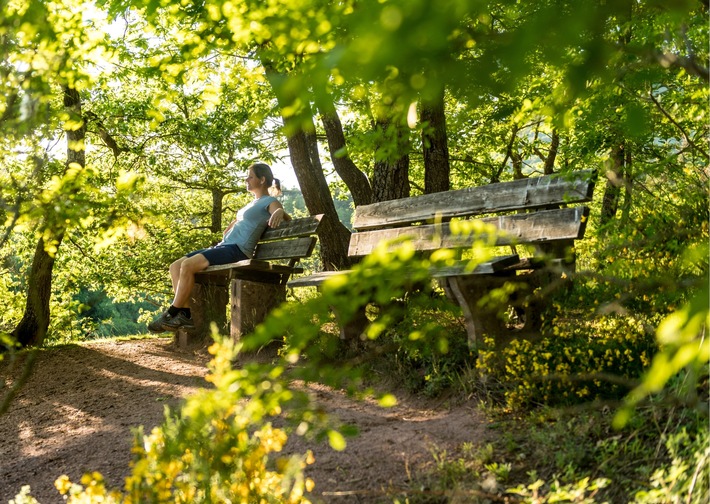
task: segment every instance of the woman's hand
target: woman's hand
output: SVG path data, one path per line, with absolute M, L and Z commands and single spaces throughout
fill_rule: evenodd
M 285 219 L 286 214 L 283 208 L 279 207 L 272 212 L 268 222 L 268 226 L 272 228 L 278 227 Z

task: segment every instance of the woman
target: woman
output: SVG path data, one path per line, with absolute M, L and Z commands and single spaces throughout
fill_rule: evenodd
M 280 181 L 274 178 L 270 167 L 262 162 L 250 165 L 246 181 L 246 189 L 254 195 L 254 200 L 238 212 L 236 218 L 223 232 L 223 241 L 212 247 L 192 252 L 172 263 L 169 268 L 174 294 L 174 298 L 170 307 L 148 325 L 149 331 L 156 333 L 167 331 L 176 331 L 181 328 L 194 328 L 189 307 L 190 294 L 194 284 L 196 274 L 211 265 L 227 264 L 251 258 L 260 237 L 267 227 L 275 228 L 283 221 L 287 221 L 291 219 L 275 196 L 280 195 Z

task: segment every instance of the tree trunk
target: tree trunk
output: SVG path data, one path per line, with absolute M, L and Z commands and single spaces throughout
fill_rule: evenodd
M 445 111 L 444 92 L 443 88 L 434 100 L 422 103 L 421 114 L 421 120 L 424 127 L 422 132 L 423 154 L 425 174 L 425 194 L 447 191 L 450 189 L 450 170 Z
M 544 174 L 549 175 L 554 173 L 554 165 L 558 151 L 560 139 L 559 134 L 557 130 L 553 130 L 551 139 L 550 148 L 544 162 Z
M 222 219 L 223 207 L 223 203 L 225 192 L 219 188 L 211 188 L 212 202 L 211 220 L 210 231 L 213 233 L 219 233 L 223 231 Z
M 39 346 L 44 342 L 50 322 L 50 304 L 52 285 L 52 275 L 56 252 L 63 239 L 65 230 L 63 226 L 51 230 L 52 239 L 50 244 L 54 250 L 51 254 L 47 249 L 47 244 L 41 236 L 36 247 L 32 265 L 27 283 L 27 294 L 25 310 L 22 318 L 11 335 L 22 347 Z M 72 146 L 79 145 L 83 146 L 86 132 L 85 125 L 78 129 L 67 131 L 67 160 L 66 167 L 74 163 L 85 166 L 85 152 L 83 147 L 76 151 Z M 72 88 L 64 87 L 64 107 L 70 114 L 73 120 L 81 121 L 81 99 L 78 91 Z
M 348 229 L 340 222 L 324 175 L 319 163 L 315 165 L 311 157 L 311 151 L 307 134 L 302 129 L 288 133 L 287 142 L 292 164 L 302 192 L 307 209 L 311 215 L 325 214 L 318 232 L 320 244 L 320 255 L 324 270 L 335 270 L 346 269 L 350 267 L 350 262 L 347 254 L 350 236 Z
M 295 118 L 282 115 L 287 142 L 292 164 L 307 208 L 311 215 L 325 214 L 318 232 L 320 247 L 320 256 L 324 270 L 335 270 L 346 269 L 350 267 L 348 252 L 350 232 L 340 221 L 324 174 L 320 164 L 315 137 L 312 133 L 310 141 L 305 129 L 315 132 L 312 116 L 304 124 L 303 115 Z M 282 77 L 268 61 L 262 61 L 266 76 L 270 83 L 282 111 L 291 105 L 294 98 L 289 96 L 281 85 Z
M 615 218 L 618 209 L 618 205 L 621 187 L 624 183 L 623 176 L 623 167 L 625 159 L 625 144 L 621 143 L 615 147 L 612 153 L 612 166 L 607 172 L 607 182 L 603 197 L 600 219 L 600 223 L 603 227 Z
M 405 153 L 393 159 L 391 157 L 382 159 L 377 154 L 380 149 L 380 145 L 376 150 L 376 159 L 374 165 L 372 186 L 374 202 L 378 202 L 410 197 L 409 168 L 409 155 Z M 385 138 L 394 135 L 396 138 L 389 140 L 401 145 L 402 133 L 400 128 L 394 129 L 393 124 L 386 120 L 378 120 L 376 127 L 384 132 Z
M 346 150 L 346 142 L 341 121 L 332 102 L 321 107 L 320 114 L 322 123 L 325 131 L 332 162 L 336 171 L 350 191 L 355 206 L 365 205 L 372 202 L 372 189 L 366 175 L 359 169 L 349 157 Z
M 50 314 L 50 304 L 52 281 L 52 274 L 55 257 L 45 250 L 45 242 L 41 237 L 37 244 L 27 284 L 27 296 L 24 314 L 12 334 L 14 340 L 23 347 L 38 346 L 43 343 L 49 326 Z
M 624 177 L 624 186 L 625 188 L 622 206 L 622 215 L 621 219 L 623 224 L 628 223 L 632 201 L 633 174 L 632 155 L 632 149 L 627 144 L 625 156 Z

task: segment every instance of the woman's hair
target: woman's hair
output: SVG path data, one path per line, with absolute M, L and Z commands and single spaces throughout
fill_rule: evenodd
M 264 177 L 266 183 L 269 187 L 268 191 L 270 196 L 276 197 L 281 195 L 281 187 L 279 179 L 274 178 L 272 171 L 269 165 L 259 162 L 258 162 L 251 165 L 249 168 L 253 170 L 255 175 L 259 178 Z

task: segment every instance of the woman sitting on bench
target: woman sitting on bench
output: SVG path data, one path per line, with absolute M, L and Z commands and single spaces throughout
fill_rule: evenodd
M 228 264 L 252 258 L 258 240 L 267 227 L 277 228 L 282 221 L 287 221 L 291 219 L 276 198 L 281 193 L 279 180 L 274 178 L 270 167 L 262 162 L 250 165 L 245 181 L 247 190 L 254 195 L 254 200 L 237 212 L 236 219 L 223 231 L 223 240 L 212 247 L 191 252 L 172 263 L 169 268 L 174 294 L 174 298 L 170 307 L 147 326 L 152 334 L 167 331 L 176 331 L 181 328 L 190 329 L 194 328 L 189 305 L 190 294 L 195 282 L 195 274 L 212 265 Z

